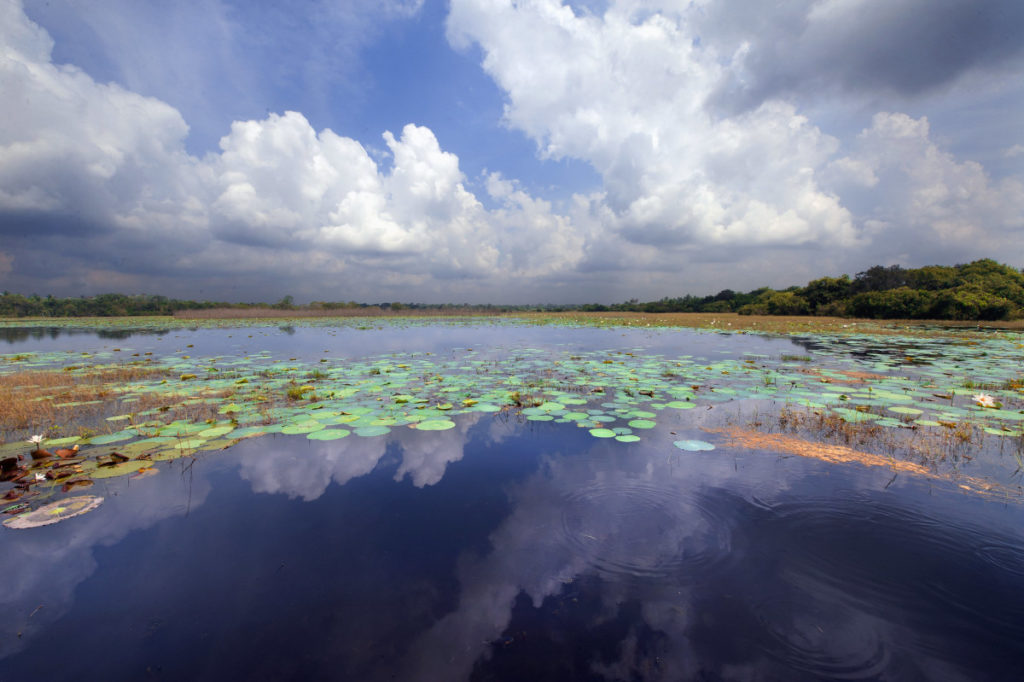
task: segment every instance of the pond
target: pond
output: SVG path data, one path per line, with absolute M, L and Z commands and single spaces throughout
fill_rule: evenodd
M 675 329 L 597 328 L 490 321 L 355 321 L 287 326 L 17 327 L 0 328 L 0 374 L 51 423 L 4 424 L 7 521 L 0 535 L 0 680 L 164 679 L 515 680 L 615 680 L 1014 679 L 1024 659 L 1024 520 L 1020 476 L 1024 401 L 1021 335 L 873 336 L 782 336 Z M 32 456 L 26 438 L 39 433 L 52 456 Z

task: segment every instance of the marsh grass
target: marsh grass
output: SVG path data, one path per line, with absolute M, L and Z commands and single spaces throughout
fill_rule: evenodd
M 901 460 L 932 467 L 970 461 L 984 445 L 987 435 L 982 428 L 969 422 L 941 422 L 942 428 L 922 428 L 914 424 L 912 416 L 906 415 L 900 418 L 905 428 L 896 428 L 879 425 L 873 421 L 853 422 L 845 420 L 841 415 L 829 410 L 785 406 L 774 413 L 756 415 L 745 426 L 766 433 L 794 434 L 803 440 L 828 445 L 839 445 L 887 455 Z
M 210 392 L 204 396 L 215 402 L 197 402 L 184 393 L 165 391 L 133 395 L 130 402 L 122 401 L 126 396 L 124 389 L 133 384 L 154 383 L 174 378 L 172 370 L 137 365 L 94 366 L 87 369 L 70 367 L 59 370 L 29 370 L 0 375 L 0 443 L 21 439 L 28 433 L 41 433 L 50 438 L 69 435 L 87 436 L 115 431 L 138 422 L 133 414 L 154 410 L 157 416 L 150 419 L 166 423 L 176 420 L 205 421 L 218 417 L 219 399 L 231 396 L 231 391 Z M 108 422 L 104 418 L 129 411 L 129 419 L 121 422 Z
M 216 308 L 200 310 L 184 310 L 175 312 L 174 319 L 277 319 L 300 318 L 361 318 L 384 317 L 390 318 L 403 317 L 454 317 L 477 316 L 498 316 L 499 314 L 492 311 L 429 309 L 386 309 L 374 306 L 346 308 L 306 308 L 284 309 L 257 307 L 251 308 Z
M 735 425 L 716 428 L 705 428 L 709 432 L 719 435 L 728 446 L 746 449 L 754 449 L 798 456 L 834 464 L 858 464 L 868 467 L 882 467 L 894 472 L 890 485 L 900 473 L 928 479 L 949 482 L 965 492 L 1006 501 L 1020 501 L 1021 488 L 990 481 L 980 477 L 964 475 L 956 469 L 938 471 L 932 461 L 917 462 L 899 458 L 848 445 L 822 442 L 798 433 L 767 433 L 759 427 L 753 428 Z
M 601 326 L 662 327 L 698 328 L 731 332 L 749 331 L 779 333 L 845 333 L 924 336 L 956 336 L 959 332 L 968 336 L 979 331 L 996 329 L 1024 331 L 1024 320 L 1001 322 L 977 322 L 930 320 L 891 320 L 806 316 L 741 315 L 734 313 L 647 313 L 607 311 L 603 312 L 574 312 L 517 313 L 508 315 L 537 323 L 558 322 Z

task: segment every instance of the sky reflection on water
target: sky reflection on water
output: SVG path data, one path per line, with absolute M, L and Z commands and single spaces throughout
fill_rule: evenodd
M 157 679 L 273 678 L 376 679 L 780 679 L 884 676 L 888 679 L 1001 679 L 1024 654 L 1024 555 L 1021 551 L 1020 511 L 907 479 L 890 486 L 887 473 L 751 452 L 686 453 L 655 444 L 608 444 L 553 424 L 516 424 L 491 416 L 463 415 L 452 431 L 318 443 L 281 436 L 242 443 L 227 453 L 200 458 L 186 473 L 179 460 L 144 482 L 111 481 L 103 507 L 81 519 L 27 533 L 4 533 L 1 564 L 6 577 L 3 679 L 130 679 L 151 672 Z M 60 657 L 47 654 L 60 641 Z
M 160 474 L 143 480 L 105 479 L 91 490 L 106 501 L 93 513 L 42 529 L 0 532 L 0 573 L 7 579 L 0 601 L 0 680 L 146 679 L 567 680 L 1011 679 L 1024 659 L 1024 515 L 1020 505 L 967 494 L 951 482 L 869 468 L 731 447 L 699 427 L 720 419 L 721 405 L 700 415 L 665 416 L 636 444 L 597 440 L 575 426 L 481 413 L 456 415 L 456 428 L 438 433 L 397 428 L 385 437 L 319 442 L 282 434 L 244 441 L 231 449 L 159 464 Z M 570 331 L 541 337 L 535 331 L 497 328 L 472 338 L 412 331 L 398 345 L 418 340 L 443 353 L 448 344 L 607 343 L 610 330 Z M 630 332 L 623 344 L 670 345 L 678 336 Z M 671 444 L 686 437 L 716 441 L 714 452 L 685 452 Z M 220 345 L 241 330 L 189 337 Z M 789 340 L 751 338 L 779 353 Z M 313 353 L 324 337 L 311 334 L 303 352 Z M 686 352 L 716 352 L 714 335 L 707 346 Z

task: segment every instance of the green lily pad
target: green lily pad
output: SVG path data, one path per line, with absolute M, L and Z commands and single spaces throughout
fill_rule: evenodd
M 449 420 L 439 419 L 420 421 L 416 426 L 417 430 L 432 431 L 447 430 L 456 427 L 455 423 Z
M 54 524 L 86 513 L 95 509 L 103 502 L 104 498 L 96 496 L 80 496 L 66 498 L 43 506 L 33 511 L 20 514 L 4 521 L 4 526 L 13 529 L 29 529 Z
M 358 436 L 363 437 L 376 437 L 388 434 L 392 430 L 387 426 L 364 426 L 354 429 L 354 433 Z
M 324 429 L 308 433 L 307 439 L 312 440 L 327 441 L 340 439 L 350 435 L 350 431 L 345 429 Z
M 133 473 L 143 468 L 152 466 L 151 462 L 147 460 L 131 460 L 114 465 L 98 467 L 89 473 L 90 477 L 94 479 L 103 479 L 121 476 Z
M 680 440 L 673 443 L 675 447 L 683 450 L 692 451 L 708 451 L 716 449 L 714 445 L 705 441 L 699 440 Z

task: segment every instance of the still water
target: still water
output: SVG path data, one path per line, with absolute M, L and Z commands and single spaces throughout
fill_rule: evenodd
M 1024 656 L 1024 518 L 1019 502 L 969 494 L 952 482 L 855 464 L 838 464 L 719 443 L 715 451 L 691 452 L 671 446 L 679 438 L 713 439 L 690 412 L 662 417 L 641 442 L 600 441 L 574 425 L 527 420 L 510 413 L 455 415 L 456 428 L 436 433 L 397 428 L 386 436 L 321 442 L 278 434 L 241 442 L 227 450 L 161 463 L 157 476 L 101 480 L 91 491 L 106 498 L 102 506 L 81 517 L 31 531 L 0 531 L 0 680 L 744 680 L 1018 680 Z M 316 357 L 325 351 L 347 357 L 400 350 L 443 352 L 470 346 L 507 354 L 519 346 L 672 350 L 707 359 L 792 353 L 804 348 L 789 339 L 587 329 L 432 326 L 381 330 L 270 329 L 174 330 L 109 340 L 87 333 L 12 340 L 8 352 L 64 349 L 99 352 L 112 345 L 171 353 L 190 343 L 194 355 L 257 352 Z M 722 404 L 714 409 L 742 413 L 741 406 Z

